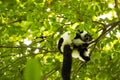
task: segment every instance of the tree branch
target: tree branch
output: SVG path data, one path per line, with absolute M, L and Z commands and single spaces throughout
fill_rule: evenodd
M 108 32 L 112 31 L 115 27 L 118 27 L 116 26 L 120 24 L 120 21 L 116 21 L 118 22 L 111 23 L 103 27 L 105 27 L 103 30 L 102 34 L 96 39 L 89 44 L 95 43 L 98 43 L 102 37 L 103 38 Z
M 116 25 L 120 25 L 120 21 L 119 21 L 112 23 L 111 23 L 107 25 L 106 24 L 94 21 L 93 22 L 103 25 L 103 27 L 104 27 L 102 31 L 103 31 L 101 35 L 96 39 L 90 43 L 89 44 L 95 43 L 93 48 L 90 53 L 90 57 L 92 53 L 95 48 L 95 47 L 97 44 L 101 39 L 102 38 L 109 32 L 111 31 L 116 27 L 118 26 Z M 81 65 L 78 70 L 79 71 L 87 62 L 82 64 Z
M 104 27 L 102 31 L 103 31 L 101 35 L 93 41 L 90 43 L 89 44 L 95 43 L 93 48 L 90 53 L 90 57 L 92 53 L 92 52 L 95 48 L 95 47 L 97 44 L 101 39 L 102 38 L 109 32 L 112 31 L 115 27 L 119 27 L 116 25 L 120 25 L 120 21 L 116 21 L 118 22 L 111 23 L 105 26 Z
M 114 0 L 115 6 L 115 8 L 118 8 L 118 0 Z
M 0 48 L 28 48 L 37 49 L 41 49 L 39 47 L 35 47 L 27 46 L 1 46 L 0 44 Z
M 103 25 L 105 28 L 106 24 L 96 21 L 92 21 L 92 22 Z

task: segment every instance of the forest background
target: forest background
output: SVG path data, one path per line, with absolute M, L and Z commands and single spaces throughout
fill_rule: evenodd
M 61 80 L 61 74 L 62 60 L 63 58 L 57 48 L 57 42 L 61 35 L 62 34 L 67 31 L 71 31 L 74 35 L 76 30 L 85 30 L 91 34 L 94 39 L 94 44 L 91 48 L 91 60 L 86 63 L 82 62 L 78 59 L 73 59 L 72 71 L 71 76 L 71 80 L 120 80 L 120 0 L 11 0 L 0 0 L 0 80 Z

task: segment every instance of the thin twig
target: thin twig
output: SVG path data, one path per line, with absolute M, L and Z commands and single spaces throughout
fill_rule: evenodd
M 92 22 L 103 25 L 105 28 L 106 24 L 96 21 L 92 21 Z

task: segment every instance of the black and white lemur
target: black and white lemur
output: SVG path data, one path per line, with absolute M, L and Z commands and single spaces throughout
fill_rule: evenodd
M 76 34 L 76 36 L 72 39 L 70 35 L 70 32 L 65 32 L 61 37 L 58 42 L 58 48 L 61 54 L 62 52 L 63 56 L 63 60 L 62 71 L 62 76 L 63 80 L 70 80 L 70 76 L 72 63 L 72 57 L 77 58 L 78 58 L 82 61 L 86 62 L 90 60 L 89 52 L 90 54 L 90 52 L 88 48 L 89 44 L 90 41 L 91 43 L 92 39 L 91 35 L 90 35 L 85 31 L 77 31 Z

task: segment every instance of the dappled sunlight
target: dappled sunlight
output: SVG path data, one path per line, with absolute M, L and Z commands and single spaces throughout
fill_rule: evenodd
M 23 43 L 27 45 L 29 45 L 33 42 L 27 38 L 26 39 L 25 38 Z
M 52 9 L 48 8 L 46 10 L 47 12 L 51 12 L 49 11 Z
M 39 52 L 39 49 L 37 49 L 33 52 L 36 54 L 40 53 Z
M 114 19 L 112 18 L 117 18 L 117 15 L 115 11 L 113 11 L 115 10 L 111 11 L 105 14 L 98 16 L 98 20 L 102 19 L 106 19 L 106 18 L 110 20 Z
M 106 51 L 110 51 L 114 49 L 114 47 L 118 42 L 118 40 L 113 40 L 113 41 L 107 44 L 105 44 L 107 45 L 103 47 L 103 50 Z
M 109 51 L 111 48 L 112 47 L 108 44 L 105 44 L 107 45 L 103 47 L 104 52 L 105 51 Z
M 120 38 L 120 32 L 118 31 L 117 30 L 116 36 L 119 40 Z
M 115 5 L 111 3 L 109 3 L 108 6 L 110 8 L 114 8 Z

